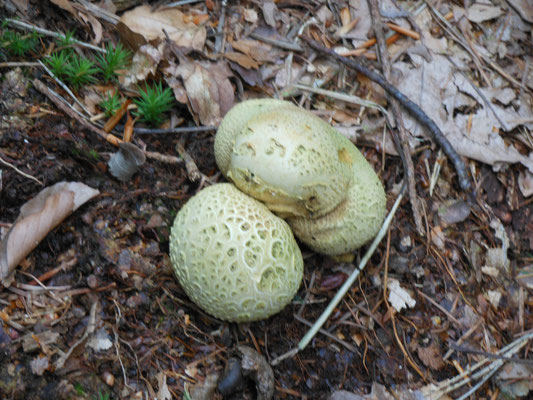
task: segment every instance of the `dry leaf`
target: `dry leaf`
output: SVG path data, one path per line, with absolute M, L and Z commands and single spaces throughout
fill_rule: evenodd
M 444 56 L 434 55 L 432 62 L 426 62 L 421 56 L 411 55 L 417 67 L 401 62 L 394 63 L 395 68 L 401 72 L 402 76 L 398 83 L 398 89 L 422 108 L 435 122 L 440 128 L 459 154 L 491 165 L 496 171 L 505 163 L 522 163 L 533 173 L 533 153 L 524 156 L 513 146 L 506 145 L 498 132 L 501 129 L 509 131 L 522 124 L 525 116 L 532 113 L 531 109 L 523 111 L 520 115 L 511 107 L 504 108 L 492 102 L 490 110 L 470 84 Z M 480 107 L 473 116 L 460 114 L 454 115 L 468 102 L 462 93 L 466 94 L 478 102 Z M 424 131 L 414 119 L 406 114 L 405 123 L 406 129 L 416 136 L 422 135 Z M 492 91 L 481 88 L 481 91 L 489 101 L 501 94 L 501 90 Z M 497 113 L 499 121 L 495 116 L 492 110 Z M 471 116 L 471 129 L 468 128 Z M 454 61 L 460 66 L 460 61 Z M 413 139 L 413 145 L 417 145 Z
M 487 4 L 476 3 L 467 9 L 467 17 L 470 21 L 478 23 L 489 20 L 494 19 L 500 16 L 503 12 L 500 7 L 487 5 Z
M 49 361 L 48 357 L 44 356 L 39 356 L 35 358 L 30 362 L 30 364 L 31 370 L 34 375 L 42 376 L 44 373 L 49 367 Z
M 169 390 L 167 384 L 166 380 L 166 376 L 164 372 L 159 372 L 156 376 L 159 388 L 156 398 L 156 400 L 170 400 L 172 399 L 172 395 Z
M 155 75 L 158 65 L 162 57 L 161 53 L 157 48 L 147 43 L 139 48 L 133 57 L 131 66 L 124 78 L 124 86 L 129 86 L 143 80 L 150 74 Z
M 276 27 L 276 17 L 278 10 L 275 4 L 272 0 L 266 0 L 268 1 L 263 1 L 261 5 L 265 22 L 269 25 L 274 28 Z
M 57 226 L 69 215 L 87 201 L 99 194 L 99 191 L 79 182 L 60 182 L 52 186 L 45 188 L 35 197 L 21 207 L 20 214 L 14 224 L 0 243 L 0 279 L 4 285 L 9 286 L 12 280 L 12 273 L 14 269 L 39 243 L 48 233 Z
M 163 40 L 165 37 L 163 30 L 168 34 L 171 40 L 175 42 L 178 46 L 189 47 L 198 50 L 202 50 L 206 39 L 206 30 L 204 26 L 198 26 L 191 22 L 185 22 L 185 15 L 176 9 L 166 9 L 159 11 L 151 12 L 151 8 L 147 4 L 136 8 L 123 14 L 120 20 L 125 25 L 132 31 L 143 36 L 148 42 L 156 39 Z
M 144 152 L 132 143 L 123 142 L 119 144 L 119 151 L 112 155 L 108 163 L 111 174 L 121 181 L 127 181 L 145 164 L 146 159 Z
M 399 281 L 391 278 L 388 281 L 389 296 L 388 299 L 392 307 L 396 309 L 398 312 L 402 309 L 407 307 L 411 308 L 415 306 L 416 302 L 411 296 L 408 291 L 402 288 Z
M 438 370 L 442 369 L 445 365 L 443 360 L 442 355 L 438 347 L 433 343 L 427 347 L 419 347 L 417 352 L 419 357 L 425 366 L 431 368 L 429 369 Z
M 522 18 L 530 23 L 533 23 L 533 2 L 532 4 L 530 0 L 507 0 L 508 3 L 519 13 Z
M 240 65 L 245 68 L 250 69 L 252 68 L 255 69 L 259 68 L 259 63 L 247 55 L 242 53 L 234 52 L 226 52 L 225 54 L 224 52 L 224 57 L 239 64 Z
M 226 63 L 195 62 L 191 62 L 183 58 L 178 66 L 172 65 L 164 71 L 169 75 L 181 77 L 183 81 L 189 103 L 190 110 L 194 117 L 204 125 L 212 125 L 217 126 L 224 115 L 234 105 L 234 90 L 228 78 L 232 75 Z M 175 93 L 177 99 L 179 93 Z
M 260 63 L 265 62 L 274 62 L 279 52 L 274 52 L 272 46 L 268 44 L 255 40 L 246 40 L 242 39 L 231 42 L 232 47 L 237 50 L 249 56 Z

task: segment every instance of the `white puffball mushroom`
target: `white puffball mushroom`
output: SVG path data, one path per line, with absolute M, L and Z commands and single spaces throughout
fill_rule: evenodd
M 303 276 L 303 258 L 290 228 L 285 221 L 271 213 L 265 205 L 240 191 L 232 184 L 222 183 L 206 187 L 190 199 L 178 212 L 171 230 L 170 241 L 170 256 L 176 276 L 189 298 L 209 314 L 226 321 L 247 322 L 266 318 L 278 312 L 288 304 L 297 292 Z
M 242 126 L 237 127 L 228 169 L 226 175 L 241 190 L 266 204 L 268 208 L 281 217 L 299 216 L 314 217 L 324 215 L 341 203 L 345 196 L 352 178 L 352 163 L 346 143 L 338 133 L 326 122 L 310 113 L 293 106 L 285 106 L 268 110 L 254 115 Z
M 386 215 L 386 197 L 383 186 L 374 170 L 354 145 L 350 153 L 354 160 L 353 171 L 353 179 L 345 200 L 329 213 L 316 219 L 299 217 L 286 219 L 295 235 L 310 248 L 319 253 L 334 256 L 341 256 L 361 247 L 367 243 L 377 234 Z

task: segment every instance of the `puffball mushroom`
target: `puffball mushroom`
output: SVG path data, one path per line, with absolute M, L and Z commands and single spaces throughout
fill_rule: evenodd
M 215 139 L 215 153 L 217 162 L 224 175 L 243 191 L 266 204 L 268 208 L 288 221 L 297 237 L 315 251 L 332 256 L 342 255 L 361 247 L 375 236 L 385 216 L 386 208 L 386 197 L 382 184 L 370 165 L 356 147 L 330 125 L 316 116 L 285 101 L 267 99 L 243 102 L 231 109 L 223 119 Z
M 345 198 L 352 176 L 352 161 L 349 157 L 349 147 L 353 145 L 344 141 L 342 136 L 323 120 L 294 106 L 289 102 L 269 100 L 262 111 L 258 111 L 261 102 L 256 100 L 251 106 L 230 111 L 221 124 L 223 130 L 218 132 L 215 141 L 215 153 L 224 154 L 224 161 L 219 163 L 220 157 L 216 159 L 222 172 L 241 190 L 266 204 L 268 208 L 282 217 L 296 216 L 315 217 L 323 215 L 335 208 Z M 244 124 L 245 112 L 251 110 L 251 116 Z M 233 113 L 239 113 L 238 123 L 232 122 L 237 120 Z M 229 152 L 229 164 L 225 161 Z
M 220 183 L 205 188 L 190 199 L 178 212 L 171 230 L 170 241 L 170 256 L 176 276 L 189 298 L 209 314 L 226 321 L 247 322 L 266 318 L 278 312 L 288 304 L 297 292 L 303 276 L 303 261 L 301 253 L 290 228 L 286 222 L 272 213 L 265 205 L 240 191 L 232 183 Z
M 379 230 L 386 214 L 386 196 L 382 185 L 377 175 L 361 153 L 354 146 L 350 153 L 354 160 L 353 169 L 353 180 L 344 201 L 329 213 L 318 218 L 295 217 L 286 219 L 294 233 L 299 239 L 316 252 L 332 256 L 341 256 L 361 247 L 374 237 Z

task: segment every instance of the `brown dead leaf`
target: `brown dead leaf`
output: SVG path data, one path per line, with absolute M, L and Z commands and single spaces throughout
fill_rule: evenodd
M 161 60 L 162 56 L 160 51 L 149 43 L 139 48 L 133 57 L 131 66 L 124 78 L 123 84 L 127 87 L 145 79 L 150 73 L 154 75 Z
M 240 65 L 245 68 L 250 69 L 252 68 L 255 69 L 259 68 L 259 63 L 247 55 L 242 53 L 234 52 L 226 52 L 225 54 L 224 52 L 224 57 L 239 64 Z
M 443 368 L 445 364 L 443 360 L 442 355 L 438 347 L 433 343 L 427 347 L 419 347 L 417 352 L 419 357 L 425 366 L 431 369 L 435 370 L 439 370 Z
M 234 104 L 234 90 L 228 78 L 233 75 L 226 63 L 222 63 L 198 62 L 194 63 L 182 57 L 179 66 L 171 66 L 166 69 L 166 73 L 173 76 L 178 76 L 182 78 L 188 99 L 191 114 L 204 125 L 213 125 L 217 126 L 222 118 L 226 113 Z M 175 93 L 177 98 L 179 93 Z
M 143 36 L 147 41 L 158 40 L 163 40 L 165 37 L 163 30 L 168 34 L 171 40 L 175 42 L 178 46 L 189 47 L 200 51 L 204 45 L 206 37 L 206 30 L 204 26 L 198 26 L 191 22 L 185 22 L 185 15 L 176 9 L 166 9 L 159 11 L 151 12 L 150 6 L 144 5 L 135 8 L 123 14 L 120 21 L 127 26 L 130 30 Z
M 255 40 L 246 40 L 242 39 L 231 42 L 232 47 L 237 50 L 249 56 L 260 63 L 265 62 L 271 62 L 275 61 L 276 54 L 272 53 L 272 46 L 268 44 Z
M 87 201 L 99 194 L 99 191 L 79 182 L 60 182 L 52 186 L 45 188 L 35 197 L 21 207 L 20 214 L 14 224 L 0 243 L 0 281 L 7 286 L 11 283 L 13 270 L 39 243 L 48 233 L 57 226 L 69 215 Z
M 66 11 L 70 13 L 78 20 L 89 26 L 91 26 L 94 34 L 93 44 L 98 44 L 102 39 L 102 33 L 103 31 L 102 26 L 98 20 L 87 10 L 81 5 L 73 3 L 68 0 L 49 0 L 54 4 Z

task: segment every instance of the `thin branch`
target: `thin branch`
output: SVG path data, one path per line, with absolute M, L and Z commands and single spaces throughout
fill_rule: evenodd
M 335 308 L 349 290 L 359 275 L 363 270 L 379 244 L 385 235 L 400 204 L 405 190 L 405 184 L 404 184 L 391 210 L 387 216 L 379 232 L 372 242 L 358 265 L 341 287 L 321 315 L 315 322 L 310 330 L 305 334 L 296 347 L 278 357 L 270 363 L 274 366 L 285 359 L 293 356 L 300 351 L 304 350 L 309 343 L 319 331 L 327 320 Z
M 41 185 L 45 185 L 40 180 L 30 175 L 25 173 L 12 164 L 4 160 L 0 157 L 0 162 L 5 165 L 13 169 L 18 173 L 23 176 L 29 179 L 31 179 Z
M 397 100 L 391 98 L 390 94 L 387 95 L 390 102 L 393 116 L 396 122 L 399 138 L 394 140 L 397 145 L 398 154 L 404 154 L 402 160 L 407 180 L 409 197 L 414 220 L 417 231 L 422 237 L 424 234 L 424 227 L 423 227 L 419 201 L 416 190 L 415 175 L 414 165 L 411 156 L 411 150 L 409 144 L 409 140 Z M 374 30 L 377 42 L 377 50 L 378 58 L 381 62 L 385 79 L 390 79 L 391 69 L 390 62 L 386 48 L 385 40 L 377 0 L 367 0 L 372 18 Z M 391 135 L 396 136 L 395 131 L 391 129 Z

